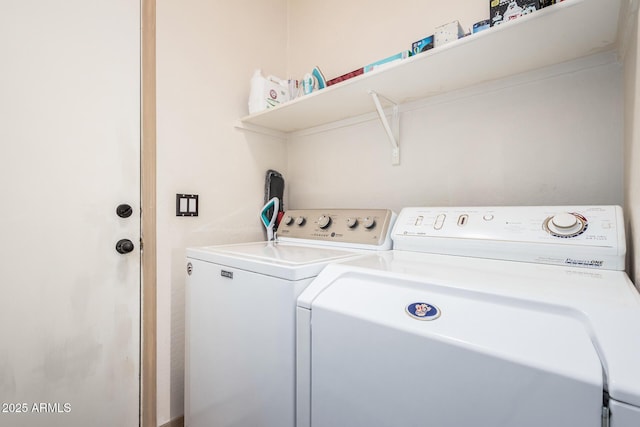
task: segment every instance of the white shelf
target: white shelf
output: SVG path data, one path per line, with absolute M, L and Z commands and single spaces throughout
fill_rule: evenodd
M 243 117 L 240 123 L 248 128 L 260 127 L 286 133 L 310 128 L 336 121 L 376 111 L 369 92 L 374 91 L 399 104 L 421 99 L 535 69 L 579 58 L 615 48 L 621 11 L 629 0 L 566 0 L 561 3 L 543 9 L 518 19 L 466 37 L 446 45 L 406 59 L 400 62 L 348 80 L 259 113 Z

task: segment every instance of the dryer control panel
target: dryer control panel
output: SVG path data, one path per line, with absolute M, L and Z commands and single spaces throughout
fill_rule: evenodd
M 617 270 L 624 270 L 626 247 L 622 209 L 618 206 L 521 206 L 517 207 L 416 207 L 403 209 L 399 216 L 392 234 L 394 249 L 485 258 L 511 260 Z
M 316 244 L 320 242 L 338 245 L 344 247 L 374 249 L 391 249 L 392 242 L 390 236 L 396 217 L 395 213 L 387 209 L 306 209 L 304 210 L 290 210 L 285 213 L 278 227 L 278 239 L 283 241 L 292 240 L 298 241 L 303 240 L 312 241 Z

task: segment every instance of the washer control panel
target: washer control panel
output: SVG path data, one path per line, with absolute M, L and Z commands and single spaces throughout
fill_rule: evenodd
M 400 214 L 392 234 L 394 249 L 498 259 L 515 260 L 596 268 L 624 269 L 624 257 L 626 250 L 622 209 L 617 206 L 524 206 L 520 207 L 446 207 L 404 208 Z
M 381 247 L 389 250 L 391 245 L 390 234 L 396 216 L 391 210 L 385 209 L 307 209 L 305 210 L 290 210 L 285 213 L 277 231 L 279 239 L 285 240 L 292 239 L 300 239 L 314 241 L 333 242 L 337 244 L 346 245 Z

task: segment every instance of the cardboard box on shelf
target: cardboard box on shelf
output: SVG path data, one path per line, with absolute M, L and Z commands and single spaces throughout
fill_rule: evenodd
M 459 39 L 465 35 L 465 32 L 459 22 L 458 20 L 436 27 L 434 35 L 434 43 L 435 47 L 438 47 Z
M 490 28 L 491 24 L 490 20 L 486 20 L 480 21 L 474 24 L 472 28 L 472 33 L 476 33 L 487 29 Z
M 541 8 L 541 0 L 490 0 L 490 8 L 491 26 L 499 25 L 536 11 Z
M 352 78 L 362 74 L 364 73 L 364 68 L 360 68 L 358 69 L 329 80 L 326 83 L 327 86 L 331 86 L 335 84 Z
M 411 54 L 414 55 L 432 49 L 434 46 L 434 35 L 432 35 L 412 43 Z
M 543 8 L 563 1 L 565 0 L 541 0 L 541 8 Z
M 402 60 L 410 56 L 410 51 L 403 51 L 399 53 L 367 65 L 364 68 L 364 73 L 367 73 L 379 68 L 383 67 Z

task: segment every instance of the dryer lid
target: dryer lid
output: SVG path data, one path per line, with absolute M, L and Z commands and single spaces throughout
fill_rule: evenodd
M 376 322 L 390 321 L 381 309 L 395 301 L 392 320 L 397 328 L 431 328 L 441 336 L 500 352 L 508 357 L 538 364 L 546 369 L 569 373 L 587 363 L 591 365 L 585 375 L 592 378 L 596 375 L 603 378 L 605 388 L 613 399 L 640 407 L 640 294 L 622 271 L 596 271 L 577 268 L 398 251 L 372 255 L 342 264 L 329 266 L 299 297 L 298 306 L 312 310 L 320 306 L 367 317 Z M 432 322 L 417 322 L 405 313 L 407 305 L 417 302 L 433 305 L 440 310 L 440 316 Z M 497 326 L 513 331 L 514 338 L 496 340 L 494 332 Z M 378 296 L 379 306 L 362 297 L 365 293 Z M 528 347 L 528 342 L 547 343 L 542 348 Z M 594 356 L 601 366 L 598 372 L 593 371 Z M 465 308 L 463 317 L 459 307 Z
M 599 427 L 603 392 L 602 366 L 577 313 L 558 313 L 555 308 L 544 304 L 528 304 L 493 295 L 482 295 L 407 281 L 397 281 L 391 285 L 385 278 L 376 278 L 350 273 L 339 278 L 314 300 L 311 313 L 312 330 L 310 351 L 312 424 L 363 427 L 367 425 L 409 425 L 420 419 L 428 425 L 485 425 L 531 427 L 543 425 L 561 425 Z

